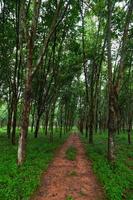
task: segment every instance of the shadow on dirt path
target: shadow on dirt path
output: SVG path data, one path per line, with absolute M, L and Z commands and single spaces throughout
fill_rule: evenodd
M 31 199 L 32 200 L 105 200 L 104 195 L 103 189 L 102 188 L 98 182 L 92 170 L 91 162 L 87 160 L 86 156 L 85 155 L 85 151 L 78 135 L 76 134 L 72 134 L 61 148 L 58 153 L 53 162 L 49 167 L 46 173 L 43 174 L 41 185 L 37 192 L 36 193 Z M 66 157 L 66 153 L 67 149 L 72 146 L 77 149 L 77 153 L 76 158 L 74 161 L 68 160 Z

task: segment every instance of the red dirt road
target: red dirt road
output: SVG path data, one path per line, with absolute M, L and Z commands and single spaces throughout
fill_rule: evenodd
M 41 186 L 40 187 L 33 198 L 30 199 L 32 200 L 69 200 L 67 199 L 74 200 L 105 200 L 103 190 L 96 179 L 95 175 L 93 173 L 91 165 L 91 162 L 87 160 L 83 146 L 78 136 L 79 135 L 72 134 L 68 139 L 64 145 L 63 145 L 55 158 L 53 162 L 50 166 L 47 172 L 43 175 L 42 180 Z M 75 161 L 71 161 L 66 159 L 65 153 L 69 146 L 74 146 L 77 150 L 77 156 Z M 72 197 L 73 198 L 68 198 L 68 197 Z

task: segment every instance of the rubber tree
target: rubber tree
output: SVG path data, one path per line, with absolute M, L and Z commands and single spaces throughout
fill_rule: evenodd
M 56 7 L 55 13 L 52 20 L 49 31 L 46 36 L 43 37 L 43 45 L 40 51 L 41 51 L 39 55 L 36 63 L 33 63 L 34 52 L 35 42 L 38 24 L 39 14 L 40 14 L 41 0 L 35 0 L 33 1 L 32 20 L 29 29 L 27 29 L 26 19 L 25 0 L 21 1 L 20 11 L 20 15 L 22 20 L 23 27 L 25 34 L 25 38 L 28 52 L 27 53 L 27 72 L 25 80 L 24 99 L 22 116 L 22 122 L 20 135 L 19 139 L 18 150 L 18 165 L 22 165 L 24 161 L 26 153 L 26 136 L 28 131 L 29 121 L 30 107 L 31 99 L 32 85 L 32 81 L 35 75 L 42 64 L 43 64 L 45 55 L 46 53 L 49 42 L 54 33 L 56 28 L 60 23 L 63 19 L 65 15 L 69 5 L 69 0 L 67 3 L 62 13 L 61 12 L 60 14 L 61 10 L 62 1 L 58 1 Z
M 124 25 L 124 29 L 121 41 L 120 58 L 120 60 L 118 66 L 118 70 L 117 77 L 115 73 L 114 75 L 116 78 L 114 79 L 113 75 L 112 64 L 111 45 L 111 37 L 112 39 L 111 32 L 111 27 L 113 8 L 114 6 L 110 0 L 108 0 L 108 9 L 107 36 L 107 43 L 108 71 L 108 84 L 109 102 L 108 121 L 108 160 L 112 163 L 116 162 L 115 161 L 115 139 L 114 139 L 116 131 L 117 131 L 117 121 L 119 109 L 118 108 L 118 97 L 120 92 L 121 86 L 123 80 L 123 76 L 126 68 L 125 67 L 125 59 L 126 53 L 125 53 L 127 49 L 128 35 L 129 27 L 131 20 L 133 8 L 133 1 L 129 1 L 126 15 Z

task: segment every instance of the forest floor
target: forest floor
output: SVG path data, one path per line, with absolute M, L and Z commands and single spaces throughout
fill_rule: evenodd
M 47 171 L 43 174 L 41 182 L 41 186 L 40 186 L 35 194 L 31 199 L 32 200 L 105 200 L 103 188 L 102 187 L 98 182 L 94 174 L 92 169 L 92 165 L 90 161 L 88 161 L 85 155 L 85 151 L 82 143 L 78 135 L 76 134 L 72 134 L 60 149 L 57 154 L 55 158 L 49 167 Z

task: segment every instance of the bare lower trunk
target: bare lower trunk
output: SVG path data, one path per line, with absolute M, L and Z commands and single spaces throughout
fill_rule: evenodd
M 93 102 L 94 104 L 93 100 L 94 102 L 93 89 L 93 77 L 92 79 L 91 82 L 92 80 L 91 87 L 91 93 L 90 97 L 91 95 L 90 100 L 90 113 L 89 128 L 89 144 L 93 144 L 93 135 L 94 121 L 94 106 Z
M 108 140 L 108 159 L 112 164 L 115 160 L 115 148 L 114 135 L 115 134 L 114 131 L 109 131 Z
M 38 134 L 40 121 L 41 116 L 38 116 L 37 119 L 35 131 L 34 135 L 36 139 L 38 136 Z
M 34 129 L 35 116 L 35 104 L 34 106 L 32 116 L 31 131 L 32 134 Z
M 132 118 L 131 118 L 128 123 L 128 144 L 131 144 L 131 136 L 132 124 Z
M 51 116 L 50 125 L 50 142 L 53 142 L 53 138 L 54 126 L 54 107 L 51 112 Z
M 115 100 L 116 97 L 115 97 L 113 89 L 110 90 L 109 99 L 109 112 L 108 127 L 108 160 L 113 163 L 115 160 L 115 141 L 114 139 L 117 128 L 117 117 L 116 104 L 117 102 Z
M 10 107 L 8 110 L 8 116 L 7 129 L 7 136 L 9 139 L 11 135 L 11 131 L 12 117 L 12 109 Z
M 131 131 L 128 131 L 128 144 L 131 144 Z
M 45 134 L 47 137 L 48 133 L 48 128 L 49 116 L 49 111 L 46 111 L 45 122 Z
M 16 141 L 16 131 L 17 117 L 17 97 L 15 94 L 13 104 L 13 117 L 12 130 L 12 144 L 15 145 Z
M 22 120 L 21 131 L 19 140 L 18 149 L 18 165 L 22 165 L 24 161 L 26 152 L 26 138 L 28 130 L 29 121 L 30 105 L 31 88 L 31 80 L 28 80 L 26 85 L 26 89 L 24 101 L 23 110 L 23 116 Z
M 60 131 L 60 138 L 62 138 L 62 131 L 63 129 L 62 124 L 61 122 Z
M 85 133 L 86 139 L 88 137 L 88 133 L 89 129 L 88 122 L 89 120 L 88 113 L 87 113 L 85 126 Z
M 80 125 L 79 123 L 80 127 L 79 126 L 80 129 L 80 133 L 83 134 L 83 119 L 80 119 Z
M 12 144 L 15 145 L 16 141 L 16 130 L 17 116 L 17 107 L 14 111 L 13 115 L 13 119 L 12 132 Z
M 93 124 L 91 122 L 89 129 L 89 144 L 93 144 Z
M 60 138 L 62 138 L 63 125 L 63 114 L 62 116 L 63 112 L 63 108 L 61 106 L 61 110 L 60 113 L 61 111 L 60 116 Z

